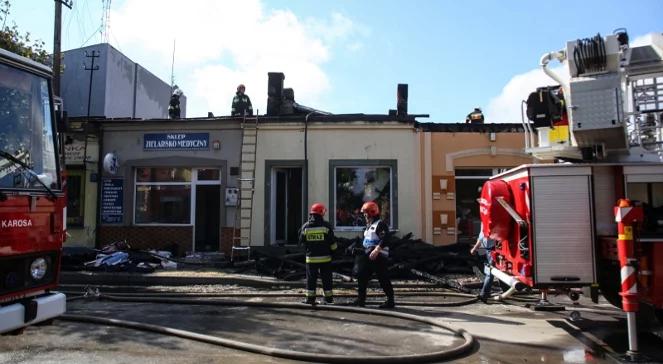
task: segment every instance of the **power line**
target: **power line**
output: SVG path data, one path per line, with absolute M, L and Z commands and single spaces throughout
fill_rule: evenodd
M 91 35 L 85 40 L 79 48 L 81 48 L 91 40 L 97 33 L 101 31 L 101 26 L 99 27 L 93 31 Z

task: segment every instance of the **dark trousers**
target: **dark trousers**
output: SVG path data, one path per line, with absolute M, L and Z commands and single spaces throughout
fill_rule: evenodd
M 491 294 L 494 277 L 491 271 L 492 267 L 492 257 L 488 250 L 484 256 L 485 263 L 484 264 L 484 272 L 485 276 L 482 288 L 480 292 L 480 297 L 487 299 Z
M 326 297 L 328 293 L 331 294 L 332 288 L 332 272 L 331 261 L 326 263 L 306 263 L 307 287 L 307 292 L 313 292 L 313 295 L 307 294 L 307 296 L 311 296 L 315 297 L 316 286 L 318 275 L 321 277 L 323 289 Z
M 378 281 L 388 300 L 393 301 L 394 297 L 394 293 L 392 285 L 387 273 L 387 259 L 383 256 L 380 255 L 376 260 L 370 260 L 367 254 L 359 254 L 356 258 L 358 286 L 358 300 L 361 302 L 365 302 L 368 283 L 374 273 L 376 274 Z

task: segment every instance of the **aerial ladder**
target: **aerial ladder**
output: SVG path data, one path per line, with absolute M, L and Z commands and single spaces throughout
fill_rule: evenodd
M 628 358 L 638 359 L 635 318 L 640 306 L 646 306 L 663 323 L 663 33 L 652 33 L 644 44 L 631 46 L 626 31 L 618 30 L 611 35 L 569 41 L 564 49 L 547 53 L 541 57 L 540 66 L 558 85 L 542 87 L 531 93 L 523 106 L 526 151 L 543 163 L 520 166 L 492 177 L 484 184 L 479 201 L 484 233 L 498 241 L 492 255 L 495 263 L 491 271 L 499 280 L 513 288 L 496 298 L 501 300 L 522 286 L 541 290 L 541 299 L 535 309 L 555 309 L 547 300 L 548 290 L 567 291 L 572 300 L 578 299 L 577 288 L 589 288 L 593 301 L 598 302 L 598 291 L 608 302 L 626 311 L 629 341 Z M 553 60 L 559 61 L 568 71 L 568 78 L 547 66 Z

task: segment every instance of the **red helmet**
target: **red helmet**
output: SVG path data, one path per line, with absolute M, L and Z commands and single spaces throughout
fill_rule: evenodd
M 326 212 L 327 210 L 323 203 L 315 203 L 311 206 L 310 210 L 310 214 L 315 214 L 323 216 Z
M 368 214 L 368 216 L 373 217 L 377 217 L 380 213 L 380 211 L 378 206 L 375 202 L 371 201 L 367 202 L 362 205 L 361 212 L 364 213 Z

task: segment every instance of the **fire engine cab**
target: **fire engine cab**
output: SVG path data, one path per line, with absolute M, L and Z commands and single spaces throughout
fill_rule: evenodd
M 53 94 L 51 87 L 51 70 L 47 67 L 15 54 L 0 49 L 0 333 L 20 333 L 24 327 L 37 323 L 44 323 L 65 312 L 66 299 L 63 294 L 52 291 L 57 285 L 61 252 L 66 226 L 66 201 L 61 178 Z
M 663 323 L 663 33 L 651 34 L 645 44 L 631 47 L 626 31 L 620 30 L 606 37 L 598 36 L 568 42 L 563 50 L 543 54 L 540 65 L 559 85 L 537 88 L 522 105 L 527 151 L 542 163 L 521 166 L 495 176 L 486 182 L 481 192 L 480 209 L 485 234 L 499 240 L 493 253 L 495 276 L 512 287 L 505 295 L 518 287 L 526 286 L 542 290 L 542 304 L 549 289 L 567 290 L 576 287 L 597 287 L 609 302 L 628 311 L 641 304 L 649 305 Z M 555 72 L 547 66 L 552 59 L 561 62 L 565 69 Z

